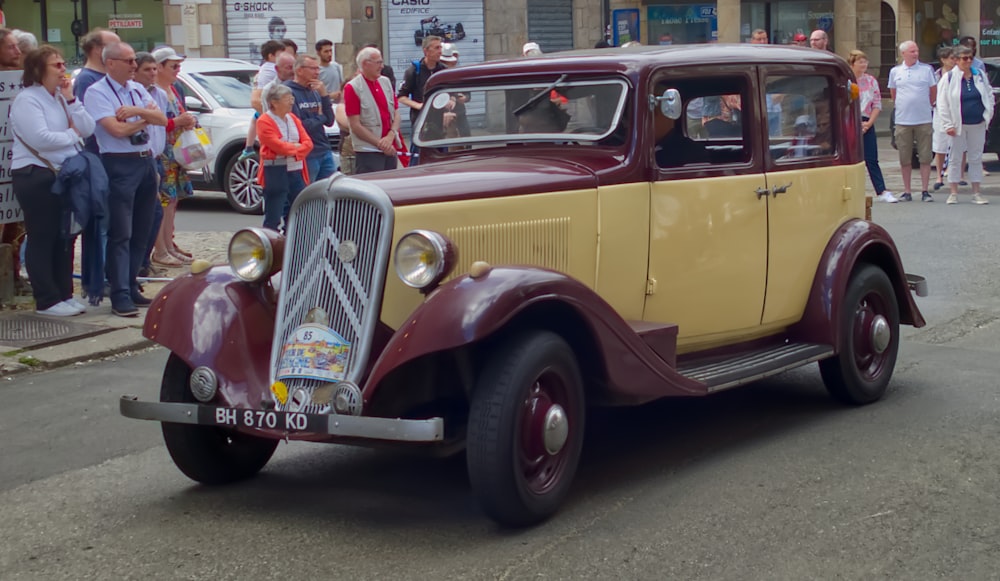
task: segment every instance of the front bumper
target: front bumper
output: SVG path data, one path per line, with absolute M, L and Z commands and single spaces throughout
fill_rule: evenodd
M 201 425 L 237 429 L 258 429 L 272 432 L 276 430 L 291 434 L 319 434 L 339 437 L 402 442 L 438 442 L 444 439 L 444 418 L 416 419 L 404 419 L 325 414 L 309 414 L 292 412 L 230 408 L 190 403 L 170 403 L 141 401 L 135 395 L 123 395 L 120 400 L 120 413 L 125 417 L 171 423 Z

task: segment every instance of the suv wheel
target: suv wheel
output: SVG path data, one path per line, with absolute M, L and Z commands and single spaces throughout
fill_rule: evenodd
M 853 405 L 864 405 L 880 399 L 885 392 L 893 372 L 899 346 L 899 309 L 894 289 L 887 275 L 878 266 L 864 265 L 853 274 L 844 297 L 840 314 L 838 355 L 819 362 L 820 371 L 825 385 L 832 396 L 841 402 Z
M 534 331 L 511 337 L 491 355 L 472 395 L 468 425 L 466 461 L 472 488 L 486 513 L 499 523 L 510 526 L 527 526 L 545 519 L 555 512 L 567 495 L 578 464 L 582 447 L 585 408 L 582 378 L 572 349 L 559 335 L 545 331 Z
M 256 183 L 259 166 L 258 155 L 239 161 L 240 151 L 236 151 L 227 162 L 222 179 L 227 199 L 232 208 L 243 214 L 263 214 L 262 188 Z

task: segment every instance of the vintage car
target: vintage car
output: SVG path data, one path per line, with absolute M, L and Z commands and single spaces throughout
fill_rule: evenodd
M 157 403 L 126 394 L 119 402 L 124 416 L 160 421 L 167 449 L 181 472 L 200 483 L 223 484 L 252 476 L 266 464 L 280 440 L 407 446 L 441 453 L 465 451 L 471 487 L 488 515 L 505 525 L 524 526 L 552 516 L 568 493 L 580 456 L 588 407 L 634 405 L 666 397 L 704 396 L 815 362 L 831 395 L 846 404 L 865 405 L 881 398 L 895 369 L 901 325 L 925 325 L 912 294 L 924 294 L 926 281 L 905 273 L 893 241 L 884 229 L 866 219 L 865 176 L 856 89 L 848 65 L 834 54 L 802 48 L 702 45 L 570 52 L 533 59 L 488 63 L 435 73 L 413 135 L 424 156 L 419 167 L 352 177 L 339 175 L 309 186 L 293 204 L 287 235 L 251 228 L 233 235 L 227 265 L 200 264 L 164 288 L 146 314 L 144 334 L 171 351 Z M 449 131 L 459 111 L 467 117 L 469 131 Z

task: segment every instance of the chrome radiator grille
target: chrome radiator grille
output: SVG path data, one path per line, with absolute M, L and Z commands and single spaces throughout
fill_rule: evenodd
M 342 380 L 358 384 L 369 355 L 373 333 L 378 319 L 391 241 L 393 214 L 390 200 L 382 190 L 367 183 L 340 176 L 332 180 L 312 185 L 299 195 L 291 211 L 285 249 L 277 317 L 270 367 L 272 382 L 276 380 L 284 349 L 298 328 L 307 322 L 307 315 L 319 309 L 326 313 L 326 325 L 351 345 L 344 362 Z M 325 378 L 281 377 L 289 395 L 288 403 L 276 402 L 278 408 L 309 413 L 326 413 L 330 411 L 336 382 Z

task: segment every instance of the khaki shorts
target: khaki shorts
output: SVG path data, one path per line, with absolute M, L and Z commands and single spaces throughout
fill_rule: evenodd
M 932 149 L 933 127 L 931 123 L 909 126 L 895 125 L 895 138 L 898 150 L 900 163 L 903 166 L 908 166 L 912 163 L 913 149 L 914 142 L 916 142 L 918 160 L 922 164 L 929 164 L 933 156 Z

